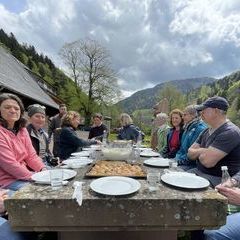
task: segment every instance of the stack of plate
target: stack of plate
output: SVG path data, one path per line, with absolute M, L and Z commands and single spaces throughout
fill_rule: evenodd
M 155 167 L 169 167 L 169 161 L 171 160 L 164 158 L 160 157 L 156 158 L 158 157 L 154 158 L 150 158 L 144 161 L 144 164 L 147 165 Z

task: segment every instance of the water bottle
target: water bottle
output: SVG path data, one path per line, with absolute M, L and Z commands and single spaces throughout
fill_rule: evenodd
M 106 146 L 107 144 L 107 131 L 105 130 L 104 129 L 102 141 L 103 146 Z
M 221 168 L 222 172 L 222 176 L 221 183 L 222 184 L 230 180 L 231 178 L 228 171 L 228 167 L 226 166 L 222 166 Z
M 138 136 L 137 139 L 136 147 L 139 148 L 141 147 L 142 141 L 142 135 L 140 131 Z
M 223 184 L 228 181 L 229 181 L 230 185 L 231 184 L 231 178 L 228 171 L 228 167 L 227 166 L 223 166 L 221 167 L 222 173 L 221 185 L 222 184 Z M 239 206 L 234 205 L 230 204 L 228 204 L 228 206 L 227 210 L 228 214 L 232 214 L 233 213 L 239 212 L 240 209 Z M 229 185 L 228 187 L 233 187 L 233 185 L 231 186 Z

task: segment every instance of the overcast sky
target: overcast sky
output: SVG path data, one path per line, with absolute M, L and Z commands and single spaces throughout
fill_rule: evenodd
M 113 67 L 119 72 L 119 83 L 124 95 L 128 96 L 135 91 L 153 86 L 159 83 L 166 81 L 187 78 L 208 76 L 213 77 L 221 77 L 239 69 L 240 63 L 240 0 L 234 0 L 113 0 L 109 1 L 105 0 L 0 0 L 0 27 L 7 33 L 13 32 L 19 42 L 34 45 L 39 53 L 43 53 L 52 59 L 58 67 L 62 67 L 63 63 L 57 54 L 64 43 L 74 41 L 81 38 L 89 37 L 98 41 L 109 50 L 111 54 Z

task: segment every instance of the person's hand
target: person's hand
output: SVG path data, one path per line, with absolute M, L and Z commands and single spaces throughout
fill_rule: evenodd
M 53 166 L 54 167 L 60 165 L 60 161 L 59 157 L 52 157 L 50 161 L 52 167 Z
M 96 144 L 101 145 L 103 143 L 99 140 L 95 140 L 96 142 Z
M 9 196 L 7 194 L 8 190 L 5 190 L 1 189 L 0 192 L 0 213 L 1 213 L 5 212 L 4 203 L 3 205 L 4 200 Z
M 42 171 L 46 171 L 47 169 L 48 168 L 44 167 L 40 170 Z
M 219 186 L 228 187 L 228 188 L 232 188 L 237 186 L 237 181 L 233 179 L 231 179 L 227 180 L 227 181 L 216 186 L 216 188 L 217 190 Z
M 50 136 L 47 140 L 47 141 L 48 146 L 51 142 L 51 138 Z
M 224 186 L 220 184 L 216 186 L 217 191 L 228 198 L 229 203 L 236 205 L 240 205 L 240 189 L 238 188 L 231 188 Z

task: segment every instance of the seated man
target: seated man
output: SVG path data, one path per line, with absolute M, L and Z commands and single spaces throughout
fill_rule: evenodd
M 207 127 L 205 123 L 200 119 L 199 119 L 197 110 L 196 110 L 194 105 L 190 105 L 185 108 L 185 109 L 183 113 L 184 127 L 184 131 L 182 136 L 180 149 L 178 151 L 175 157 L 175 159 L 182 169 L 187 170 L 196 167 L 196 162 L 194 161 L 189 160 L 187 154 L 190 147 L 196 140 L 197 138 L 203 130 Z
M 226 99 L 218 96 L 208 98 L 202 105 L 198 106 L 197 110 L 201 111 L 201 115 L 203 120 L 209 125 L 209 128 L 205 129 L 194 144 L 189 148 L 188 153 L 188 157 L 193 160 L 196 160 L 197 166 L 195 168 L 188 170 L 209 180 L 212 186 L 218 185 L 221 181 L 221 166 L 228 166 L 228 169 L 231 176 L 237 173 L 240 169 L 240 129 L 230 121 L 227 118 L 226 113 L 228 109 L 229 105 Z

